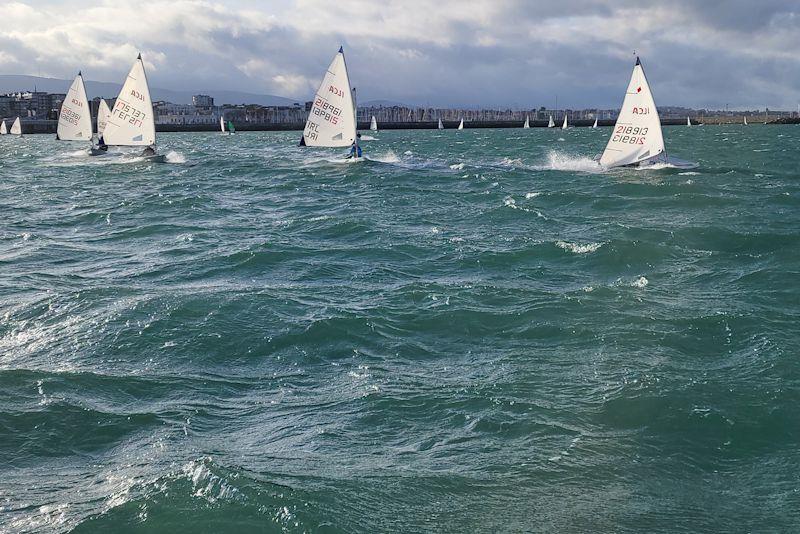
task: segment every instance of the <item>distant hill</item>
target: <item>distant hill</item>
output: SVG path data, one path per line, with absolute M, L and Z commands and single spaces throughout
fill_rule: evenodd
M 155 100 L 162 100 L 178 104 L 191 104 L 193 94 L 207 94 L 214 97 L 216 105 L 229 104 L 256 104 L 266 106 L 276 106 L 291 105 L 298 101 L 279 96 L 230 91 L 199 90 L 194 92 L 163 89 L 151 87 L 151 97 Z M 37 90 L 53 93 L 66 93 L 72 81 L 67 80 L 24 75 L 0 75 L 0 94 L 37 89 Z M 90 99 L 98 96 L 108 98 L 113 98 L 117 96 L 121 88 L 121 84 L 85 80 L 86 90 Z

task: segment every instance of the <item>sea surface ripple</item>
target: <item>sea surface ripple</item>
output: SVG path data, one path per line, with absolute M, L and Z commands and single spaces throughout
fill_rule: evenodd
M 600 171 L 592 159 L 604 148 L 610 129 L 382 131 L 363 143 L 367 161 L 346 163 L 341 150 L 298 149 L 298 133 L 162 134 L 159 143 L 169 163 L 155 164 L 116 155 L 90 159 L 80 147 L 39 135 L 0 140 L 0 532 L 616 532 L 797 531 L 800 518 L 800 126 L 666 127 L 669 153 L 700 163 L 696 170 Z

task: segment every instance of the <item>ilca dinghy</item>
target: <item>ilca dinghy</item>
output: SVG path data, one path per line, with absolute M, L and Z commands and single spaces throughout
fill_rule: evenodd
M 156 136 L 152 103 L 141 54 L 140 53 L 129 73 L 112 111 L 103 135 L 104 143 L 99 146 L 100 151 L 107 150 L 107 146 L 146 147 L 140 155 L 149 161 L 164 162 L 165 156 L 156 154 Z
M 0 135 L 6 135 L 9 133 L 8 132 L 5 120 L 1 120 L 3 121 L 0 121 Z
M 86 94 L 85 87 L 81 72 L 79 72 L 69 89 L 60 109 L 57 128 L 56 140 L 67 141 L 92 141 L 93 134 L 92 129 L 91 112 Z
M 300 146 L 317 147 L 350 147 L 351 151 L 348 159 L 359 160 L 363 154 L 358 143 L 355 102 L 347 70 L 343 49 L 341 46 L 328 68 L 316 94 L 300 142 Z
M 104 145 L 103 135 L 106 127 L 111 116 L 111 110 L 105 100 L 101 98 L 98 106 L 97 123 L 97 131 L 98 145 Z
M 628 88 L 617 120 L 607 145 L 599 161 L 602 166 L 608 168 L 624 166 L 647 167 L 660 164 L 682 169 L 695 168 L 696 164 L 668 156 L 665 149 L 661 124 L 653 97 L 639 58 L 637 57 Z
M 23 135 L 22 130 L 20 117 L 17 117 L 14 121 L 12 125 L 9 133 L 12 135 L 20 136 L 21 137 Z

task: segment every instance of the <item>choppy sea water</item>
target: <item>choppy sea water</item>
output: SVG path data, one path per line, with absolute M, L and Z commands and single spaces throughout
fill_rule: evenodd
M 299 149 L 297 133 L 161 134 L 167 165 L 117 157 L 88 158 L 77 145 L 58 144 L 50 136 L 0 137 L 0 532 L 252 532 L 795 531 L 800 526 L 800 128 L 793 126 L 666 127 L 669 153 L 700 163 L 699 169 L 597 172 L 592 158 L 604 148 L 610 129 L 381 131 L 364 143 L 366 162 L 344 163 L 341 150 Z

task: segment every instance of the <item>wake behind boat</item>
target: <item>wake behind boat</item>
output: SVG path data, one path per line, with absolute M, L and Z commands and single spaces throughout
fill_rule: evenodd
M 656 106 L 639 58 L 637 58 L 621 109 L 608 143 L 599 161 L 603 167 L 610 168 L 623 166 L 650 167 L 670 166 L 683 169 L 693 168 L 697 166 L 695 163 L 668 157 L 666 153 L 661 125 Z

